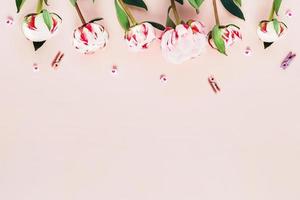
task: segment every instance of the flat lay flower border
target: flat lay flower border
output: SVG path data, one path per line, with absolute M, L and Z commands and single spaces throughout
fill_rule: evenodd
M 242 5 L 242 0 L 211 0 L 213 7 L 213 13 L 215 20 L 215 24 L 208 33 L 203 22 L 193 19 L 182 19 L 178 11 L 177 7 L 187 3 L 195 10 L 195 16 L 201 12 L 201 6 L 204 0 L 170 0 L 170 5 L 166 10 L 166 21 L 165 26 L 157 22 L 143 20 L 138 21 L 130 10 L 132 6 L 148 11 L 148 8 L 144 0 L 114 0 L 116 14 L 120 25 L 124 32 L 124 40 L 131 51 L 135 52 L 144 51 L 151 47 L 151 43 L 156 39 L 160 40 L 161 51 L 164 58 L 170 63 L 179 64 L 196 57 L 200 56 L 208 46 L 216 50 L 220 53 L 226 55 L 229 48 L 231 48 L 236 41 L 242 40 L 242 34 L 240 28 L 234 24 L 222 24 L 218 14 L 218 4 L 222 5 L 232 16 L 245 21 L 244 15 L 241 9 Z M 49 11 L 45 9 L 49 4 L 48 0 L 37 0 L 36 12 L 25 15 L 22 25 L 22 29 L 24 34 L 27 39 L 33 42 L 34 49 L 37 50 L 43 46 L 46 41 L 57 35 L 62 25 L 62 18 L 57 14 Z M 94 54 L 97 50 L 106 48 L 109 38 L 109 34 L 105 28 L 99 22 L 104 19 L 98 17 L 87 21 L 79 7 L 77 0 L 69 0 L 71 4 L 77 12 L 82 24 L 75 28 L 73 34 L 73 43 L 74 49 L 83 54 Z M 279 39 L 286 35 L 287 29 L 286 24 L 278 20 L 278 12 L 281 6 L 282 0 L 273 0 L 271 11 L 268 19 L 262 21 L 258 24 L 257 33 L 259 39 L 263 42 L 264 48 L 268 48 Z M 15 0 L 18 14 L 26 0 Z M 161 32 L 159 35 L 157 29 Z

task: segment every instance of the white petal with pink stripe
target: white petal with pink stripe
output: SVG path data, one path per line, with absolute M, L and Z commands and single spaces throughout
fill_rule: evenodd
M 258 37 L 264 42 L 266 42 L 271 43 L 276 41 L 286 33 L 287 29 L 286 25 L 284 23 L 280 22 L 278 22 L 279 24 L 279 28 L 278 32 L 275 30 L 274 21 L 262 21 L 259 26 L 257 30 Z
M 73 44 L 77 50 L 81 53 L 86 54 L 91 54 L 95 53 L 98 49 L 102 49 L 106 47 L 108 40 L 109 36 L 104 27 L 98 24 L 94 23 L 88 23 L 78 28 L 74 31 L 73 38 Z
M 146 49 L 148 49 L 151 43 L 156 39 L 154 27 L 149 23 L 145 22 L 146 23 L 139 24 L 130 28 L 125 34 L 125 40 L 129 48 L 130 49 L 134 51 L 140 51 Z
M 49 31 L 49 29 L 45 23 L 43 18 L 43 14 L 42 13 L 38 14 L 34 14 L 26 16 L 22 24 L 22 29 L 25 36 L 25 37 L 31 41 L 36 42 L 40 42 L 45 41 L 49 39 L 55 35 L 58 31 L 62 22 L 61 18 L 56 14 L 54 13 L 50 13 L 52 20 L 52 26 Z

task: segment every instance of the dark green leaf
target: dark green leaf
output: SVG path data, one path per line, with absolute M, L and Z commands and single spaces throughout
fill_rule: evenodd
M 147 6 L 143 0 L 123 0 L 124 2 L 125 3 L 129 5 L 130 5 L 142 8 L 146 10 L 148 10 Z
M 226 8 L 225 9 L 233 15 L 241 19 L 245 20 L 243 13 L 241 10 L 234 1 L 235 0 L 221 0 L 222 5 Z
M 16 1 L 17 13 L 19 13 L 25 1 L 26 0 L 16 0 L 15 3 Z
M 42 47 L 46 41 L 41 41 L 43 42 L 33 42 L 34 48 L 36 52 L 40 47 Z
M 119 3 L 119 0 L 115 0 L 115 5 L 117 17 L 120 24 L 125 31 L 127 31 L 129 29 L 130 25 L 130 23 L 127 15 Z
M 273 42 L 269 43 L 268 42 L 264 42 L 264 49 L 268 48 L 269 47 L 273 44 Z
M 276 14 L 277 16 L 282 2 L 282 0 L 274 0 L 273 5 L 274 10 Z
M 89 23 L 94 23 L 94 22 L 103 20 L 103 18 L 96 18 L 94 19 L 89 21 Z
M 165 31 L 163 30 L 165 30 L 165 27 L 161 24 L 155 22 L 149 21 L 145 21 L 147 22 L 151 24 L 151 25 L 159 30 Z
M 176 25 L 172 19 L 171 18 L 169 14 L 170 14 L 170 10 L 173 8 L 170 6 L 169 6 L 167 14 L 167 17 L 166 26 L 169 27 L 175 28 L 176 26 Z
M 52 26 L 53 26 L 53 22 L 52 18 L 50 14 L 47 10 L 44 10 L 42 11 L 43 15 L 43 19 L 45 23 L 49 30 L 51 30 Z
M 176 2 L 181 3 L 179 4 L 183 5 L 184 1 L 185 0 L 176 0 Z
M 217 25 L 213 28 L 212 33 L 212 38 L 216 47 L 219 52 L 226 55 L 225 48 L 225 43 L 222 37 L 222 32 L 218 25 Z

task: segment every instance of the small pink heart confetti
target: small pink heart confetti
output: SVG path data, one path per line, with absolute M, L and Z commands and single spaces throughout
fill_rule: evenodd
M 293 13 L 292 10 L 288 9 L 285 13 L 286 16 L 290 18 L 293 17 Z
M 111 70 L 111 74 L 115 76 L 118 74 L 118 67 L 115 65 L 113 65 Z
M 163 75 L 160 75 L 160 80 L 162 83 L 166 83 L 168 80 L 166 75 L 165 74 L 161 74 Z
M 33 63 L 33 71 L 35 72 L 39 72 L 39 68 L 37 63 Z
M 12 16 L 7 16 L 6 19 L 5 23 L 8 25 L 13 25 L 14 24 L 14 20 Z
M 251 56 L 252 55 L 252 51 L 250 47 L 246 47 L 245 52 L 244 50 L 244 55 L 247 56 Z

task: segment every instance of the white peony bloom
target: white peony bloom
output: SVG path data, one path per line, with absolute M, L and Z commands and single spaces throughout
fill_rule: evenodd
M 62 22 L 62 20 L 58 15 L 54 13 L 50 13 L 50 16 L 52 20 L 52 27 L 48 28 L 45 22 L 43 17 L 43 13 L 38 13 L 40 14 L 33 14 L 26 16 L 22 24 L 22 29 L 25 36 L 25 37 L 31 41 L 36 42 L 42 42 L 47 40 L 54 36 L 58 31 Z
M 219 29 L 221 31 L 220 34 L 220 39 L 224 41 L 225 49 L 225 53 L 227 49 L 235 43 L 237 39 L 242 39 L 242 36 L 239 28 L 234 25 L 229 25 L 225 26 L 220 26 Z M 211 33 L 208 41 L 211 47 L 215 49 L 218 49 L 215 44 L 214 39 Z
M 275 19 L 274 20 L 268 21 L 264 21 L 260 22 L 260 23 L 257 30 L 258 37 L 264 42 L 268 43 L 272 43 L 276 41 L 287 32 L 287 26 L 282 22 L 280 22 Z
M 204 25 L 197 21 L 191 21 L 187 24 L 180 24 L 175 27 L 175 29 L 168 27 L 162 35 L 161 40 L 161 48 L 163 56 L 166 60 L 172 63 L 176 64 L 180 64 L 190 59 L 194 58 L 198 56 L 205 50 L 207 42 L 207 37 L 204 30 Z
M 102 49 L 105 48 L 109 37 L 103 26 L 100 25 L 95 23 L 88 23 L 78 28 L 74 31 L 73 38 L 73 44 L 78 51 L 85 54 L 91 54 L 95 53 L 98 49 Z
M 145 22 L 146 23 L 139 24 L 130 28 L 128 31 L 126 31 L 124 39 L 125 39 L 129 48 L 134 51 L 141 51 L 139 50 L 147 49 L 152 42 L 156 39 L 154 27 L 149 23 Z

